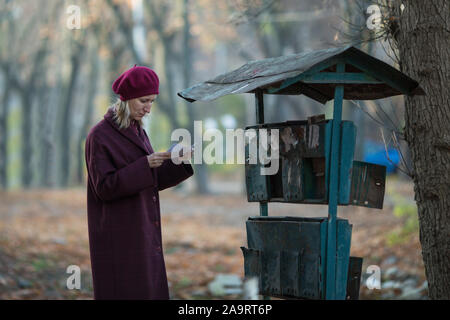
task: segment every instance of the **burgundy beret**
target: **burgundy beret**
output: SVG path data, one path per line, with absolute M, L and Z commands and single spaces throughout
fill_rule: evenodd
M 143 66 L 136 66 L 136 65 L 130 69 L 126 71 L 115 80 L 112 86 L 112 88 L 115 93 L 120 95 L 120 99 L 124 101 L 136 98 L 143 96 L 155 94 L 159 94 L 159 79 L 156 73 L 151 69 L 147 67 Z

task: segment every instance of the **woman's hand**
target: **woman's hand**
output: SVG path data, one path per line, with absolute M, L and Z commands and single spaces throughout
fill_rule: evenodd
M 170 159 L 171 157 L 171 152 L 155 152 L 148 156 L 147 157 L 147 158 L 149 165 L 151 168 L 155 168 L 161 166 L 164 160 Z

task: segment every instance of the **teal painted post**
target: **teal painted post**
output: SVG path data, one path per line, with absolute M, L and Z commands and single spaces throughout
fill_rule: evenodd
M 347 220 L 339 220 L 337 223 L 337 250 L 336 255 L 337 259 L 336 274 L 336 299 L 342 300 L 346 300 L 348 273 L 351 239 L 352 227 Z
M 257 123 L 259 124 L 263 124 L 264 122 L 264 108 L 263 93 L 261 89 L 256 89 L 255 96 L 256 118 Z M 260 216 L 268 216 L 268 203 L 266 202 L 259 202 L 260 208 Z M 270 296 L 263 296 L 263 300 L 270 300 Z
M 264 122 L 264 106 L 263 93 L 261 89 L 256 89 L 255 96 L 256 119 L 256 120 L 258 124 L 263 124 Z M 260 216 L 268 216 L 268 203 L 266 202 L 260 202 Z
M 264 100 L 263 93 L 261 89 L 256 89 L 255 96 L 255 100 L 256 116 L 256 120 L 257 124 L 263 124 L 264 122 Z
M 328 215 L 326 263 L 326 300 L 332 300 L 336 299 L 336 244 L 337 238 L 336 234 L 337 226 L 336 228 L 338 198 L 339 172 L 339 153 L 341 136 L 340 138 L 341 131 L 340 128 L 342 116 L 342 109 L 344 93 L 344 85 L 337 85 L 335 89 L 334 100 L 333 118 L 331 148 L 329 191 L 329 206 Z M 345 72 L 345 64 L 341 63 L 338 63 L 336 72 Z

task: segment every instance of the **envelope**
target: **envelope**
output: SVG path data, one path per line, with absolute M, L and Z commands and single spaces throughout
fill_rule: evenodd
M 185 160 L 189 160 L 191 157 L 191 155 L 194 150 L 195 144 L 191 145 L 190 147 L 181 143 L 175 143 L 170 146 L 170 147 L 167 151 L 167 152 L 171 152 L 171 158 L 174 163 L 178 164 L 182 161 Z

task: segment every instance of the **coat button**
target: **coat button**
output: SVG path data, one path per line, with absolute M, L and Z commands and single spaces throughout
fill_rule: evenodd
M 161 247 L 159 246 L 157 246 L 156 249 L 157 252 L 160 252 L 161 251 Z
M 155 221 L 154 223 L 156 227 L 159 227 L 159 221 Z
M 156 200 L 156 196 L 153 196 L 153 201 L 156 202 L 157 198 Z

